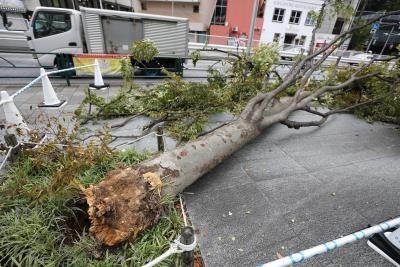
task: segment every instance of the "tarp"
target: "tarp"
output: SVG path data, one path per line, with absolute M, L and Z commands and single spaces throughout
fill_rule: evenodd
M 0 11 L 7 12 L 24 13 L 27 11 L 22 1 L 20 0 L 0 0 Z

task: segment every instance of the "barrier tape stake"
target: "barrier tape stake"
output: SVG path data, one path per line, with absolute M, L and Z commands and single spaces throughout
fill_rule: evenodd
M 165 146 L 163 138 L 163 129 L 160 125 L 157 129 L 157 134 L 156 132 L 157 140 L 158 148 L 158 152 L 164 152 L 165 150 Z
M 188 226 L 187 226 L 182 229 L 181 234 L 180 242 L 186 245 L 189 245 L 193 243 L 194 241 L 194 231 L 192 227 Z M 186 267 L 192 267 L 194 263 L 194 254 L 193 250 L 191 251 L 186 251 L 182 253 L 183 266 Z

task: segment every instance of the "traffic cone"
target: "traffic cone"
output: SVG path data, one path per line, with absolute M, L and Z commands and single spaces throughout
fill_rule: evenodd
M 367 244 L 378 253 L 389 261 L 396 266 L 400 266 L 400 227 L 392 232 L 388 231 L 389 232 L 379 233 L 374 235 L 368 240 Z
M 51 83 L 47 75 L 47 74 L 43 68 L 40 69 L 40 74 L 41 76 L 44 100 L 41 104 L 37 105 L 40 107 L 47 108 L 58 108 L 65 104 L 67 100 L 64 100 L 60 101 L 57 96 Z
M 89 85 L 89 89 L 96 90 L 103 90 L 109 88 L 110 86 L 109 84 L 105 84 L 103 80 L 99 64 L 97 59 L 95 59 L 95 63 L 94 70 L 95 68 L 94 77 L 94 83 L 90 84 Z
M 5 118 L 7 123 L 7 129 L 11 129 L 8 126 L 15 129 L 15 131 L 18 132 L 16 129 L 21 129 L 23 130 L 23 134 L 26 135 L 30 132 L 30 130 L 27 125 L 18 109 L 15 105 L 12 97 L 5 91 L 1 91 L 0 96 L 1 94 L 1 98 L 0 105 L 2 104 L 5 115 Z

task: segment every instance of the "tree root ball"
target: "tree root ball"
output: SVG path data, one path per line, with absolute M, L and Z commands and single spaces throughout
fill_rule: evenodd
M 88 213 L 91 223 L 89 231 L 101 242 L 106 245 L 111 246 L 116 245 L 127 240 L 133 240 L 143 231 L 156 223 L 164 211 L 160 202 L 160 197 L 148 181 L 142 175 L 149 172 L 145 168 L 135 167 L 137 168 L 118 169 L 111 171 L 103 181 L 96 186 L 91 186 L 85 190 L 86 199 L 89 206 Z

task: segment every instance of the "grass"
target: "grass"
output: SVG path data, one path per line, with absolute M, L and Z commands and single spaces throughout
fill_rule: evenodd
M 180 214 L 175 209 L 173 204 L 176 200 L 167 199 L 163 200 L 169 210 L 156 226 L 144 232 L 138 240 L 112 248 L 107 248 L 100 245 L 88 232 L 88 220 L 86 212 L 86 203 L 80 189 L 99 182 L 107 172 L 116 167 L 125 167 L 139 162 L 147 158 L 149 154 L 141 154 L 131 150 L 112 154 L 106 147 L 91 145 L 87 147 L 79 147 L 70 146 L 62 150 L 50 144 L 33 151 L 25 151 L 21 156 L 19 161 L 13 164 L 0 188 L 0 266 L 75 266 L 79 267 L 96 266 L 140 266 L 152 260 L 167 250 L 171 241 L 177 237 L 183 225 Z M 173 255 L 158 266 L 181 266 L 181 260 L 179 255 Z

